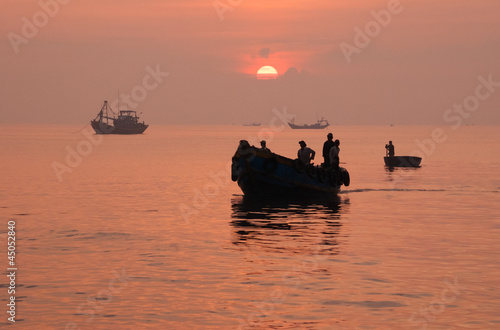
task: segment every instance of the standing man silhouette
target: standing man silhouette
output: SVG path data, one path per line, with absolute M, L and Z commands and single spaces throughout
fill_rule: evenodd
M 395 153 L 395 149 L 393 143 L 392 145 L 392 141 L 389 141 L 389 145 L 388 143 L 385 147 L 388 153 L 389 158 L 390 157 L 394 157 Z
M 338 169 L 340 164 L 339 157 L 340 147 L 339 149 L 340 142 L 338 139 L 334 141 L 334 145 L 330 150 L 330 163 L 332 168 L 334 169 Z
M 328 133 L 327 137 L 327 141 L 324 142 L 323 149 L 324 167 L 326 167 L 330 166 L 330 149 L 335 145 L 333 139 L 333 135 L 332 133 Z

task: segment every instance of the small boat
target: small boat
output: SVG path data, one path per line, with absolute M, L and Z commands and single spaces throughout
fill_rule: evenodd
M 243 124 L 243 126 L 260 126 L 261 124 L 262 123 L 252 122 L 254 123 Z
M 150 126 L 143 122 L 139 122 L 139 118 L 136 111 L 130 110 L 120 110 L 118 115 L 116 116 L 106 100 L 104 104 L 97 116 L 90 122 L 96 134 L 141 134 Z
M 394 156 L 390 157 L 385 155 L 384 159 L 385 165 L 389 167 L 419 167 L 421 162 L 422 158 L 414 156 Z
M 310 164 L 305 165 L 298 159 L 294 160 L 271 152 L 262 150 L 250 145 L 246 140 L 241 140 L 237 150 L 232 159 L 232 165 L 231 178 L 239 185 L 245 196 L 258 196 L 279 197 L 288 196 L 297 197 L 301 196 L 308 197 L 319 195 L 335 195 L 340 189 L 342 185 L 349 186 L 350 182 L 350 177 L 348 172 L 345 168 L 332 169 L 328 169 Z
M 308 125 L 309 124 L 299 125 L 294 124 L 294 120 L 291 121 L 293 122 L 288 122 L 288 125 L 293 129 L 323 129 L 329 126 L 331 126 L 330 125 L 327 120 L 326 121 L 323 117 L 319 120 L 316 120 L 318 121 L 314 124 Z

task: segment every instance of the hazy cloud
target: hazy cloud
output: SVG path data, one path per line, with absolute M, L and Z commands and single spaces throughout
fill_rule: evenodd
M 259 52 L 259 56 L 262 58 L 269 58 L 270 53 L 270 49 L 268 48 L 262 48 Z
M 309 74 L 307 71 L 303 70 L 299 71 L 296 67 L 291 67 L 287 69 L 287 71 L 279 78 L 288 80 L 297 79 L 301 77 L 305 77 Z
M 294 67 L 290 67 L 283 75 L 284 78 L 293 78 L 298 76 L 299 75 L 299 71 Z

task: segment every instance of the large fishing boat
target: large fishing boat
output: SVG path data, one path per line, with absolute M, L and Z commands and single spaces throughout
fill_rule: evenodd
M 298 159 L 294 160 L 268 151 L 262 150 L 250 145 L 246 140 L 241 140 L 237 150 L 232 159 L 232 180 L 237 182 L 239 186 L 245 195 L 276 197 L 291 196 L 295 197 L 300 196 L 308 197 L 318 195 L 335 195 L 340 189 L 342 185 L 349 186 L 350 182 L 350 177 L 348 172 L 345 168 L 329 169 L 309 164 L 304 164 Z
M 292 122 L 288 122 L 289 126 L 293 129 L 323 129 L 329 126 L 331 126 L 330 125 L 327 120 L 326 121 L 323 117 L 319 120 L 316 120 L 318 121 L 314 124 L 309 125 L 307 124 L 301 125 L 297 125 L 293 122 L 295 121 L 293 119 Z
M 119 110 L 119 114 L 117 116 L 105 100 L 104 104 L 96 117 L 90 122 L 97 135 L 98 134 L 141 134 L 150 126 L 143 122 L 139 122 L 139 118 L 136 111 L 130 110 Z

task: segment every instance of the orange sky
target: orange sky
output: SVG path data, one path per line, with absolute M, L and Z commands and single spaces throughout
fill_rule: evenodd
M 335 1 L 329 0 L 309 1 L 219 0 L 219 14 L 212 0 L 161 1 L 157 0 L 70 1 L 62 5 L 56 0 L 45 0 L 53 14 L 26 42 L 13 47 L 12 35 L 23 36 L 23 25 L 36 19 L 43 20 L 43 14 L 39 1 L 3 0 L 0 29 L 2 119 L 0 123 L 85 123 L 97 113 L 103 100 L 115 98 L 118 90 L 125 94 L 141 85 L 148 68 L 159 67 L 170 74 L 138 104 L 145 120 L 160 123 L 226 124 L 269 120 L 272 109 L 286 106 L 301 121 L 314 121 L 317 112 L 338 124 L 444 124 L 443 112 L 473 93 L 481 76 L 493 75 L 493 80 L 500 81 L 500 2 L 492 0 L 477 1 L 461 0 L 427 1 Z M 350 56 L 350 63 L 346 59 L 340 44 L 354 45 L 355 27 L 365 28 L 366 24 L 376 22 L 372 13 L 387 10 L 391 5 L 399 7 L 400 13 L 390 15 L 390 22 L 371 38 L 369 44 Z M 476 124 L 500 124 L 500 87 L 466 120 Z M 272 83 L 255 80 L 255 72 L 263 65 L 273 65 L 282 76 Z

